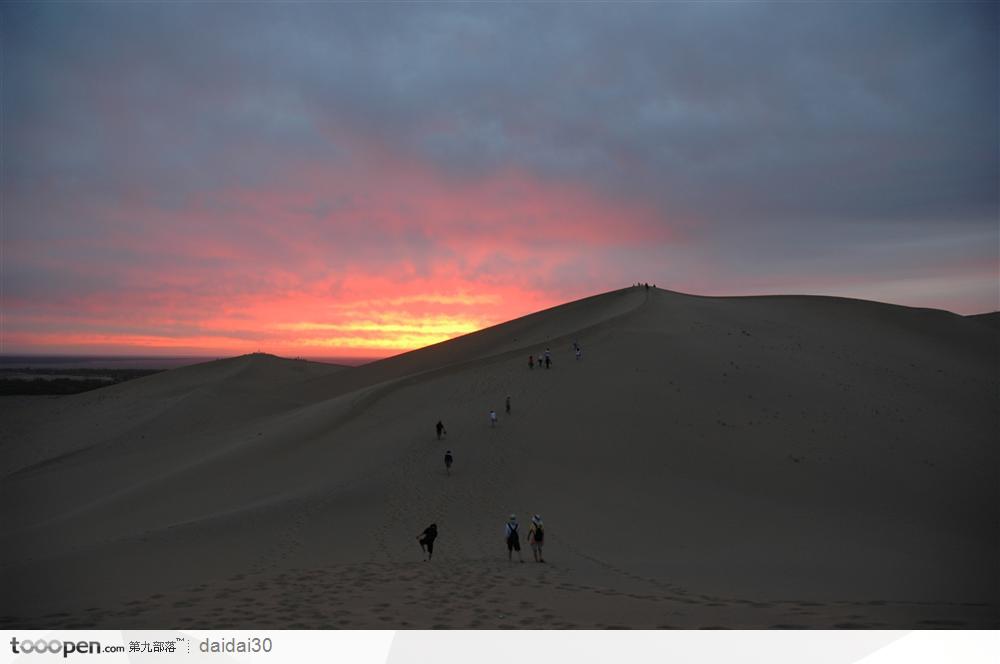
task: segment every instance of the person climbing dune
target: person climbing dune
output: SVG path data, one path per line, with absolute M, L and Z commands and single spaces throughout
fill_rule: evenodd
M 450 476 L 450 469 L 453 462 L 453 458 L 451 450 L 447 450 L 444 457 L 444 461 L 446 468 L 446 473 Z
M 433 553 L 433 544 L 438 534 L 436 523 L 432 523 L 419 535 L 417 537 L 422 550 L 427 553 L 427 561 L 431 560 Z
M 545 530 L 540 515 L 536 514 L 532 518 L 532 524 L 529 529 L 528 536 L 528 542 L 534 556 L 535 562 L 544 563 L 543 550 Z
M 447 433 L 443 424 L 442 421 L 439 420 L 436 425 L 437 440 L 439 440 Z
M 508 521 L 505 526 L 505 538 L 508 551 L 508 560 L 512 563 L 512 552 L 517 550 L 520 563 L 524 562 L 521 552 L 518 529 L 518 522 L 515 514 L 511 514 Z

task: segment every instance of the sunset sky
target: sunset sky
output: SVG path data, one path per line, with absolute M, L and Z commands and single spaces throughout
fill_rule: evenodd
M 255 350 L 302 356 L 382 356 L 432 343 L 573 299 L 646 281 L 674 290 L 710 295 L 785 293 L 832 294 L 973 313 L 1000 309 L 998 287 L 998 5 L 994 3 L 403 4 L 93 3 L 8 3 L 1 7 L 3 306 L 2 353 L 237 354 Z

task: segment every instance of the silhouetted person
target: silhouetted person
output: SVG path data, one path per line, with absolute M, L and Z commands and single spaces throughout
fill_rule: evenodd
M 450 476 L 450 469 L 453 462 L 453 458 L 451 450 L 447 450 L 444 457 L 444 461 L 446 468 L 446 473 Z
M 417 537 L 422 550 L 426 552 L 428 561 L 432 558 L 433 550 L 433 544 L 438 534 L 436 524 L 432 523 L 419 535 Z
M 497 415 L 495 411 L 494 410 L 490 410 L 489 414 L 490 424 L 491 427 L 495 427 L 497 423 Z
M 508 416 L 511 412 L 511 399 L 510 395 L 506 395 L 505 406 L 505 411 Z
M 517 550 L 520 562 L 523 563 L 524 561 L 522 557 L 519 540 L 518 525 L 515 514 L 511 514 L 509 519 L 505 527 L 505 538 L 508 551 L 508 559 L 512 562 L 512 552 Z
M 541 517 L 536 513 L 532 518 L 532 524 L 529 529 L 528 536 L 528 543 L 532 550 L 535 561 L 544 563 L 543 551 L 544 539 L 544 528 Z
M 534 357 L 533 355 L 529 355 L 528 362 L 529 369 L 533 369 L 534 367 Z
M 443 435 L 446 435 L 446 431 L 442 421 L 439 420 L 436 425 L 437 439 L 441 439 Z

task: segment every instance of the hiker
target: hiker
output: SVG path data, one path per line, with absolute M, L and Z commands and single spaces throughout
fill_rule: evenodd
M 510 415 L 511 411 L 511 399 L 510 395 L 506 395 L 505 406 L 505 411 L 507 415 Z
M 528 533 L 528 543 L 532 550 L 534 558 L 536 562 L 544 563 L 543 551 L 544 537 L 544 529 L 541 517 L 536 513 L 532 518 L 532 523 Z
M 453 458 L 451 450 L 447 450 L 444 457 L 444 461 L 446 468 L 446 473 L 450 476 L 450 469 L 453 462 Z
M 518 530 L 518 525 L 515 514 L 511 514 L 505 528 L 505 537 L 508 550 L 508 556 L 509 562 L 512 562 L 512 552 L 517 550 L 519 557 L 519 562 L 524 563 L 521 553 Z
M 529 370 L 532 370 L 534 367 L 534 356 L 531 354 L 529 354 L 528 362 Z
M 576 360 L 580 360 L 582 357 L 582 350 L 583 349 L 577 348 L 575 352 L 575 354 Z
M 541 368 L 543 364 L 543 354 L 539 353 L 537 361 L 539 368 Z
M 577 340 L 576 339 L 573 343 L 573 347 L 575 351 L 576 351 L 580 350 L 580 346 Z
M 433 543 L 437 536 L 437 527 L 435 523 L 431 523 L 417 538 L 422 550 L 427 553 L 427 562 L 432 558 L 433 550 Z
M 490 410 L 489 415 L 490 423 L 491 427 L 495 427 L 497 423 L 497 415 L 495 411 L 496 410 Z
M 444 434 L 446 436 L 446 431 L 442 421 L 439 420 L 436 425 L 437 440 L 440 440 Z
M 551 359 L 550 352 L 549 348 L 546 348 L 544 356 L 545 356 L 545 365 L 546 369 L 549 369 L 551 364 Z

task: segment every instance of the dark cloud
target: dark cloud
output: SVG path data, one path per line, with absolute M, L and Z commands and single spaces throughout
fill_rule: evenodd
M 830 3 L 442 4 L 18 3 L 1 7 L 5 221 L 14 255 L 9 288 L 35 292 L 67 272 L 22 251 L 45 246 L 70 261 L 64 239 L 106 264 L 146 262 L 150 256 L 87 248 L 86 240 L 141 236 L 198 205 L 209 210 L 219 192 L 293 186 L 305 168 L 350 173 L 362 150 L 425 165 L 459 186 L 514 169 L 546 182 L 571 182 L 615 201 L 649 204 L 682 240 L 622 256 L 619 249 L 587 258 L 587 285 L 605 275 L 628 282 L 637 266 L 678 282 L 691 277 L 693 255 L 716 271 L 709 288 L 734 291 L 785 273 L 785 288 L 819 268 L 823 277 L 916 278 L 935 256 L 996 266 L 998 186 L 998 6 L 994 3 Z M 333 185 L 301 203 L 296 222 L 337 262 L 411 260 L 419 274 L 429 274 L 428 257 L 458 260 L 453 249 L 435 248 L 434 229 L 408 228 L 391 240 L 357 208 L 356 226 L 323 227 L 332 213 L 348 214 L 358 203 Z M 294 263 L 303 243 L 281 244 L 281 232 L 243 231 L 232 211 L 200 217 L 206 233 Z M 499 254 L 468 265 L 469 273 L 485 280 L 531 258 Z M 574 282 L 572 261 L 539 278 L 551 288 Z M 377 176 L 378 160 L 367 154 L 364 166 Z M 996 292 L 980 293 L 962 298 L 982 303 Z M 123 218 L 121 209 L 155 211 Z

